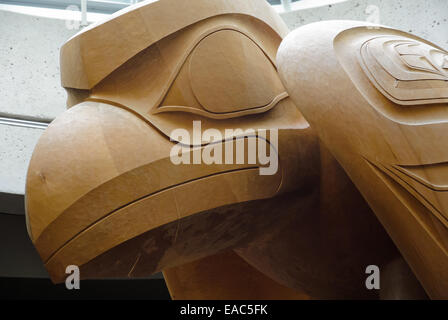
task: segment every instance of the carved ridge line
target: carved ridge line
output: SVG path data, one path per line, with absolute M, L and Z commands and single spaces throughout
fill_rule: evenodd
M 99 223 L 111 215 L 129 206 L 139 202 L 144 201 L 158 194 L 168 190 L 173 189 L 179 186 L 204 179 L 220 175 L 225 174 L 241 171 L 250 170 L 255 170 L 261 168 L 258 166 L 253 166 L 251 167 L 239 168 L 210 174 L 192 179 L 163 188 L 140 197 L 113 210 L 108 213 L 97 219 L 68 239 L 44 260 L 44 264 L 47 264 L 52 258 L 66 247 L 66 246 L 80 235 Z M 282 180 L 283 174 L 280 179 L 280 185 Z M 40 238 L 43 233 L 38 237 Z M 36 242 L 37 243 L 39 239 L 37 239 Z
M 390 168 L 384 166 L 384 169 L 391 173 L 392 178 L 396 177 L 396 181 L 405 189 L 410 193 L 426 207 L 434 216 L 438 218 L 443 225 L 448 228 L 448 220 L 438 208 L 433 204 L 413 186 L 401 176 L 400 177 L 401 172 L 395 172 Z
M 289 96 L 287 92 L 283 92 L 275 97 L 271 102 L 263 106 L 258 106 L 239 110 L 235 111 L 225 112 L 214 112 L 202 110 L 185 106 L 162 106 L 152 113 L 157 114 L 163 112 L 186 112 L 195 114 L 207 117 L 211 117 L 215 119 L 226 119 L 230 117 L 240 116 L 244 116 L 250 114 L 256 114 L 265 112 L 271 109 L 277 105 L 281 101 Z
M 398 165 L 394 165 L 391 167 L 393 167 L 412 179 L 419 183 L 420 183 L 430 189 L 437 192 L 448 192 L 448 185 L 444 186 L 434 184 L 429 181 L 428 181 L 414 173 L 408 170 L 406 170 L 405 166 Z M 432 165 L 434 164 L 429 164 L 431 165 L 422 165 L 416 166 L 414 167 L 424 168 Z M 441 164 L 445 164 L 448 168 L 448 163 L 438 163 Z
M 364 159 L 368 162 L 395 181 L 412 196 L 418 201 L 441 222 L 444 226 L 448 228 L 448 220 L 430 201 L 411 185 L 399 175 L 390 168 L 394 167 L 389 167 L 380 163 L 376 164 L 369 160 L 365 158 Z
M 363 157 L 368 165 L 383 182 L 388 188 L 396 197 L 408 210 L 427 234 L 433 240 L 446 256 L 448 256 L 448 250 L 444 244 L 437 238 L 431 230 L 432 229 L 425 220 L 427 220 L 421 214 L 412 209 L 403 197 L 403 196 L 398 193 L 399 191 L 392 189 L 393 185 L 391 182 L 394 182 L 412 197 L 416 200 L 424 207 L 428 209 L 424 204 L 419 201 L 415 196 L 406 189 L 404 185 L 407 185 L 407 183 L 396 176 L 393 172 L 387 173 L 388 169 L 384 167 L 380 164 L 376 164 L 367 159 L 368 158 Z M 445 226 L 447 225 L 441 223 Z
M 276 70 L 278 70 L 274 62 L 267 54 L 265 50 L 256 43 L 248 33 L 244 31 L 233 25 L 228 24 L 224 24 L 211 29 L 210 29 L 201 34 L 186 51 L 176 66 L 175 70 L 172 73 L 168 80 L 169 85 L 165 86 L 165 89 L 161 93 L 159 97 L 156 101 L 150 112 L 151 114 L 157 113 L 157 109 L 161 107 L 160 106 L 164 98 L 169 91 L 173 84 L 176 78 L 179 74 L 182 67 L 186 62 L 188 58 L 201 41 L 207 37 L 217 32 L 226 30 L 233 31 L 237 32 L 245 36 L 257 46 L 263 53 L 271 63 Z

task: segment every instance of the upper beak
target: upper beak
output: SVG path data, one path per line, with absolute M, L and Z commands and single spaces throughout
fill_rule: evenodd
M 29 166 L 26 189 L 26 209 L 29 234 L 54 282 L 64 281 L 66 266 L 73 265 L 80 267 L 82 277 L 147 275 L 173 265 L 206 255 L 228 247 L 248 237 L 270 223 L 272 217 L 256 222 L 248 215 L 243 215 L 251 200 L 266 199 L 276 194 L 281 184 L 281 168 L 276 175 L 260 175 L 255 164 L 174 165 L 169 158 L 174 143 L 144 120 L 129 111 L 115 106 L 88 101 L 71 108 L 52 122 L 37 144 Z M 212 212 L 212 208 L 222 208 Z M 205 212 L 214 214 L 197 214 Z

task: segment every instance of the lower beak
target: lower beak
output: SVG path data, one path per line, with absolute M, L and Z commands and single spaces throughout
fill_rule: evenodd
M 174 165 L 169 158 L 174 143 L 152 126 L 132 113 L 121 108 L 97 102 L 84 102 L 70 109 L 53 121 L 40 139 L 34 151 L 27 174 L 26 203 L 28 231 L 53 281 L 58 283 L 65 280 L 67 266 L 74 265 L 80 268 L 81 278 L 104 277 L 145 276 L 171 266 L 190 261 L 230 247 L 248 239 L 271 223 L 275 215 L 268 214 L 272 208 L 268 202 L 263 210 L 249 210 L 260 202 L 276 194 L 281 184 L 281 167 L 275 175 L 259 175 L 258 165 L 249 164 Z M 266 219 L 255 219 L 245 212 L 254 212 L 260 217 L 265 212 Z

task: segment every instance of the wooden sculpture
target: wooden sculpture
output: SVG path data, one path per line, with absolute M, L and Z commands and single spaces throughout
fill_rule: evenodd
M 373 26 L 358 22 L 340 21 L 332 21 L 307 25 L 291 33 L 280 47 L 277 60 L 281 77 L 291 97 L 324 143 L 346 171 L 388 232 L 430 296 L 436 298 L 448 298 L 448 197 L 447 193 L 448 147 L 447 105 L 448 101 L 448 53 L 436 45 L 415 36 L 385 27 Z
M 313 29 L 296 39 L 294 32 L 282 46 L 276 65 L 277 50 L 288 31 L 280 17 L 264 0 L 164 0 L 142 2 L 114 15 L 109 20 L 85 29 L 66 42 L 61 50 L 61 77 L 68 94 L 68 110 L 52 122 L 34 149 L 27 176 L 26 201 L 28 231 L 54 283 L 64 281 L 68 264 L 79 266 L 81 278 L 116 277 L 143 277 L 162 270 L 173 298 L 218 299 L 256 298 L 261 299 L 426 297 L 407 267 L 395 267 L 402 257 L 371 209 L 376 213 L 431 297 L 446 297 L 446 285 L 443 209 L 443 153 L 424 125 L 438 126 L 437 137 L 442 138 L 443 97 L 443 70 L 421 72 L 417 90 L 409 91 L 409 77 L 415 74 L 399 68 L 383 71 L 394 57 L 380 54 L 385 42 L 389 54 L 400 42 L 403 61 L 416 61 L 409 52 L 428 49 L 409 42 L 412 37 L 389 29 L 345 31 L 345 23 L 315 28 L 323 35 L 310 49 L 299 41 L 312 41 Z M 278 158 L 277 168 L 270 174 L 260 174 L 268 165 L 259 159 L 238 161 L 236 146 L 241 142 L 248 156 L 253 145 L 268 144 L 269 154 Z M 380 291 L 365 289 L 366 267 L 373 264 L 391 272 Z M 383 43 L 373 40 L 356 49 L 369 32 L 389 38 Z M 405 194 L 392 182 L 403 176 L 414 192 Z M 195 160 L 206 152 L 223 161 L 209 163 Z M 173 163 L 174 146 L 179 154 L 191 163 Z M 428 212 L 413 211 L 428 205 L 419 196 L 434 202 Z M 215 137 L 197 134 L 198 122 L 202 130 L 212 129 Z M 427 109 L 418 111 L 409 101 L 419 100 Z M 180 129 L 192 138 L 187 141 L 172 133 Z M 438 61 L 441 50 L 436 48 L 427 55 Z M 333 49 L 331 42 L 339 30 L 344 31 Z M 353 73 L 350 77 L 338 62 L 340 58 Z M 404 133 L 397 124 L 410 126 Z M 353 69 L 359 60 L 361 73 Z M 336 161 L 340 161 L 355 185 Z M 221 279 L 215 284 L 209 282 L 214 277 Z M 303 109 L 312 127 L 302 115 Z M 366 115 L 356 117 L 358 110 Z

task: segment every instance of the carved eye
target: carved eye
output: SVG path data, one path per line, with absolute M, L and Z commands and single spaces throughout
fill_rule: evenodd
M 278 76 L 274 65 L 255 42 L 241 32 L 226 29 L 214 32 L 202 39 L 191 52 L 161 103 L 154 113 L 174 111 L 185 111 L 216 119 L 220 119 L 264 112 L 272 108 L 281 100 L 288 96 Z

